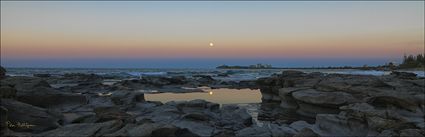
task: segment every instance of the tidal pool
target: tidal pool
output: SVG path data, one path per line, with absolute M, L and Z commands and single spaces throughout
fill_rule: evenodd
M 204 89 L 205 92 L 180 93 L 161 93 L 149 94 L 145 94 L 145 99 L 149 101 L 159 101 L 165 103 L 171 101 L 187 101 L 197 99 L 202 99 L 211 102 L 222 104 L 236 104 L 257 103 L 261 103 L 261 95 L 260 90 L 256 89 L 257 90 L 247 89 L 233 89 L 222 88 L 218 89 Z

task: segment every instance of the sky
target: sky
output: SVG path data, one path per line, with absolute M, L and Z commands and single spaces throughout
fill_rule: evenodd
M 158 68 L 211 68 L 221 64 L 234 65 L 246 65 L 260 63 L 266 63 L 281 67 L 340 66 L 350 65 L 359 66 L 364 64 L 373 65 L 379 65 L 392 61 L 400 62 L 403 54 L 416 54 L 424 52 L 424 1 L 401 2 L 391 1 L 360 2 L 336 1 L 332 2 L 320 1 L 315 2 L 307 1 L 298 2 L 282 1 L 255 2 L 251 1 L 220 1 L 216 2 L 206 1 L 190 2 L 178 1 L 174 2 L 166 1 L 155 2 L 141 1 L 114 2 L 110 1 L 94 1 L 90 2 L 76 1 L 35 1 L 23 2 L 1 1 L 1 65 L 8 67 L 135 67 Z

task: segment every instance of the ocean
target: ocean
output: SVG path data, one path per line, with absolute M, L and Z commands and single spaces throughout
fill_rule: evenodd
M 218 79 L 227 80 L 237 81 L 242 80 L 252 80 L 277 74 L 289 69 L 218 69 L 186 68 L 159 68 L 155 69 L 151 68 L 6 68 L 6 75 L 13 76 L 32 76 L 35 74 L 44 74 L 59 75 L 63 75 L 67 73 L 74 73 L 95 74 L 106 77 L 110 77 L 122 79 L 131 78 L 136 78 L 146 76 L 182 76 L 205 75 L 209 75 Z M 328 74 L 347 74 L 370 75 L 380 76 L 383 75 L 389 75 L 391 71 L 362 70 L 350 69 L 290 69 L 293 70 L 297 70 L 302 71 L 307 73 L 316 72 L 320 72 Z M 418 77 L 425 77 L 425 71 L 407 71 L 417 74 Z M 215 77 L 219 74 L 225 74 L 227 77 Z

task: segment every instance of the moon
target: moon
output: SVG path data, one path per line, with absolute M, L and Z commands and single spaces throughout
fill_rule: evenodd
M 213 46 L 215 45 L 211 42 L 210 41 L 209 46 L 213 47 L 211 46 Z

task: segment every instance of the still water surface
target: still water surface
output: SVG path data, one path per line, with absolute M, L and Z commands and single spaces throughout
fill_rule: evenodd
M 256 103 L 260 103 L 261 101 L 261 95 L 260 90 L 256 89 L 257 90 L 247 89 L 232 89 L 222 88 L 220 89 L 204 89 L 205 92 L 180 93 L 167 93 L 149 94 L 145 94 L 145 99 L 149 101 L 159 101 L 165 103 L 171 101 L 187 101 L 197 99 L 202 99 L 211 102 L 222 104 L 235 104 Z

